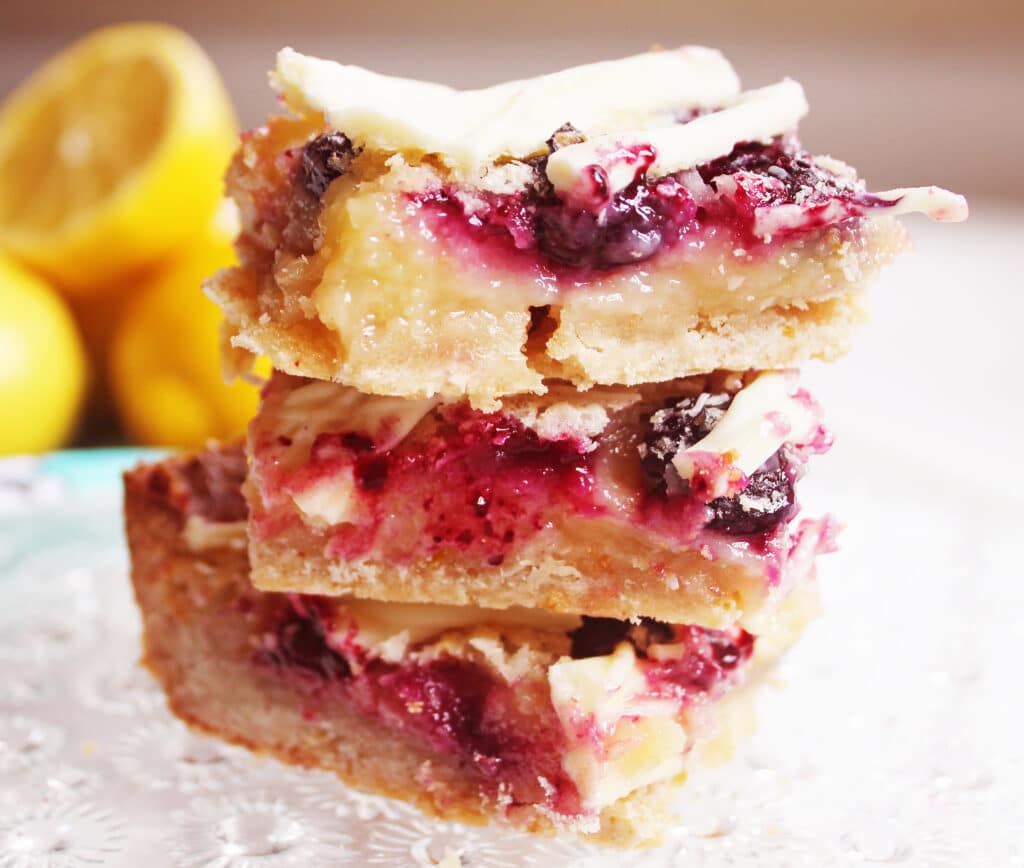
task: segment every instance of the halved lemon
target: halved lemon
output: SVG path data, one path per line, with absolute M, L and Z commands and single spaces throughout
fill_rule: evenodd
M 41 67 L 0 106 L 0 246 L 73 292 L 99 292 L 122 276 L 165 258 L 204 231 L 221 198 L 223 175 L 237 140 L 234 112 L 217 70 L 197 43 L 181 31 L 163 24 L 131 23 L 101 29 L 76 42 Z

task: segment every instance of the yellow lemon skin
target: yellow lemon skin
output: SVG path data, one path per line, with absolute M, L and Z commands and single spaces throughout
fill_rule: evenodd
M 116 284 L 119 278 L 165 258 L 199 236 L 221 199 L 223 175 L 237 141 L 235 116 L 219 74 L 199 45 L 183 32 L 163 24 L 129 23 L 100 29 L 67 48 L 35 72 L 0 106 L 0 247 L 55 281 L 70 294 L 94 294 Z
M 240 380 L 226 385 L 221 375 L 219 352 L 220 311 L 201 291 L 201 282 L 217 271 L 234 263 L 233 249 L 226 242 L 207 241 L 186 252 L 130 292 L 113 337 L 109 362 L 110 386 L 122 426 L 133 441 L 149 445 L 200 449 L 209 439 L 228 440 L 242 436 L 258 405 L 258 388 Z
M 0 420 L 0 454 L 34 453 L 54 449 L 64 444 L 74 428 L 86 390 L 87 368 L 84 349 L 70 312 L 62 299 L 51 286 L 6 258 L 0 256 Z

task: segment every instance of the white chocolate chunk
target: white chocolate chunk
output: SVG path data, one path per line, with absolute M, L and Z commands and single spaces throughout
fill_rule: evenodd
M 211 549 L 226 547 L 240 549 L 245 548 L 247 541 L 246 522 L 213 522 L 200 515 L 192 515 L 187 518 L 182 531 L 183 539 L 190 550 L 199 552 Z
M 679 704 L 669 700 L 652 698 L 631 643 L 621 643 L 611 655 L 576 660 L 564 658 L 548 669 L 552 701 L 570 744 L 562 765 L 578 786 L 584 806 L 591 810 L 599 810 L 641 787 L 676 776 L 683 770 L 688 741 L 687 732 L 678 720 Z
M 726 461 L 749 476 L 786 442 L 801 444 L 813 438 L 819 427 L 819 420 L 807 401 L 794 396 L 796 377 L 785 372 L 765 372 L 737 393 L 725 414 L 706 437 L 674 456 L 672 462 L 681 479 L 690 480 L 697 471 L 693 453 L 710 453 L 724 456 Z
M 623 152 L 646 146 L 654 151 L 653 161 L 647 168 L 648 177 L 657 177 L 695 167 L 727 154 L 741 141 L 765 141 L 794 129 L 809 108 L 802 88 L 796 81 L 786 80 L 777 84 L 744 93 L 732 105 L 684 124 L 676 124 L 656 129 L 641 129 L 622 134 L 596 137 L 559 149 L 548 158 L 547 177 L 561 197 L 572 200 L 588 198 L 578 189 L 580 184 L 589 184 L 595 167 L 602 171 L 609 196 L 627 187 L 636 177 L 635 162 L 622 159 Z
M 593 716 L 598 726 L 606 726 L 615 722 L 622 716 L 636 696 L 644 691 L 646 684 L 636 665 L 635 653 L 631 643 L 622 642 L 611 655 L 578 659 L 563 659 L 551 667 L 549 675 L 552 697 L 555 707 L 577 717 Z
M 381 452 L 392 449 L 406 437 L 437 404 L 435 399 L 417 400 L 367 395 L 331 382 L 313 382 L 294 390 L 287 395 L 279 408 L 274 429 L 293 443 L 286 449 L 292 460 L 303 460 L 310 445 L 320 433 L 353 432 L 367 436 Z M 308 521 L 315 526 L 328 526 L 353 522 L 357 518 L 360 501 L 351 467 L 343 467 L 291 493 L 292 499 Z
M 293 437 L 300 431 L 312 433 L 345 431 L 363 434 L 371 439 L 378 450 L 385 451 L 399 444 L 438 403 L 437 399 L 418 400 L 381 396 L 366 395 L 356 390 L 328 382 L 314 382 L 291 391 L 281 405 L 278 415 L 278 426 L 281 433 Z
M 319 527 L 327 527 L 344 523 L 352 523 L 358 514 L 359 496 L 351 467 L 344 467 L 292 494 L 292 499 L 309 524 Z
M 373 656 L 389 662 L 401 662 L 409 653 L 411 647 L 440 637 L 450 631 L 488 627 L 522 627 L 538 631 L 566 634 L 578 628 L 582 622 L 579 616 L 517 606 L 501 609 L 491 609 L 469 605 L 460 606 L 439 604 L 387 602 L 349 597 L 339 597 L 332 600 L 332 638 L 339 643 L 353 641 Z M 503 641 L 487 635 L 475 635 L 467 640 L 507 677 L 522 677 L 524 668 L 531 665 L 527 654 L 508 655 Z
M 527 428 L 532 429 L 543 440 L 577 439 L 592 447 L 594 439 L 606 429 L 612 415 L 643 399 L 637 390 L 602 387 L 582 392 L 567 384 L 552 383 L 544 396 L 514 396 L 502 399 L 502 413 L 515 418 Z
M 530 627 L 539 630 L 569 633 L 582 623 L 579 615 L 571 615 L 540 609 L 529 609 L 522 606 L 513 606 L 507 609 L 485 609 L 478 606 L 447 606 L 436 603 L 385 603 L 375 600 L 358 600 L 353 598 L 344 602 L 344 606 L 354 619 L 358 627 L 358 642 L 370 648 L 401 633 L 410 643 L 420 642 L 451 630 L 485 624 Z
M 663 716 L 634 719 L 622 718 L 603 745 L 604 756 L 599 757 L 590 746 L 578 746 L 569 750 L 564 758 L 564 766 L 579 788 L 584 805 L 591 810 L 600 810 L 640 788 L 656 782 L 673 778 L 683 771 L 688 742 L 685 730 L 676 720 Z

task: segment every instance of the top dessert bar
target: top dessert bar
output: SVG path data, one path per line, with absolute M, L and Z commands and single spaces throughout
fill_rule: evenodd
M 863 312 L 865 287 L 907 241 L 894 216 L 919 211 L 939 220 L 964 220 L 967 205 L 961 197 L 935 187 L 869 192 L 848 165 L 804 151 L 794 131 L 808 108 L 800 85 L 790 80 L 743 92 L 729 63 L 715 50 L 690 47 L 572 68 L 547 76 L 471 91 L 395 78 L 283 50 L 271 80 L 290 113 L 245 134 L 228 176 L 229 191 L 241 208 L 240 265 L 210 280 L 206 291 L 225 310 L 229 368 L 244 369 L 249 353 L 265 355 L 284 373 L 340 382 L 367 393 L 416 398 L 468 398 L 476 407 L 493 408 L 504 394 L 545 392 L 544 379 L 561 379 L 579 386 L 659 382 L 720 369 L 782 368 L 843 353 Z

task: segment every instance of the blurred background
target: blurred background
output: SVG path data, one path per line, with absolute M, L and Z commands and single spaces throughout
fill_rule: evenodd
M 804 142 L 816 153 L 832 153 L 855 165 L 874 189 L 936 183 L 967 195 L 973 208 L 969 227 L 943 227 L 941 237 L 962 245 L 1004 236 L 1013 240 L 1024 223 L 1024 111 L 1024 5 L 1016 1 L 864 0 L 855 4 L 738 0 L 727 2 L 546 2 L 523 0 L 513 6 L 458 0 L 433 4 L 403 0 L 380 4 L 295 0 L 286 4 L 149 0 L 78 2 L 3 0 L 0 15 L 0 145 L 29 128 L 34 146 L 0 169 L 0 224 L 24 213 L 28 235 L 0 238 L 0 315 L 0 399 L 8 411 L 0 433 L 0 453 L 42 450 L 68 444 L 142 443 L 185 446 L 239 432 L 256 405 L 252 387 L 223 386 L 217 377 L 216 312 L 196 289 L 201 277 L 230 263 L 231 214 L 218 209 L 217 192 L 236 128 L 256 125 L 274 105 L 265 75 L 281 45 L 387 72 L 472 87 L 643 50 L 654 44 L 703 43 L 723 49 L 748 87 L 790 76 L 803 82 L 813 109 L 801 128 Z M 163 91 L 138 69 L 101 82 L 80 81 L 59 105 L 39 93 L 11 99 L 18 85 L 71 42 L 104 25 L 137 20 L 166 21 L 194 36 L 215 65 L 198 76 L 192 114 L 203 117 L 199 136 L 152 121 Z M 130 240 L 104 247 L 110 228 L 73 226 L 75 237 L 47 238 L 56 222 L 117 189 L 118 162 L 127 163 L 155 134 L 172 140 L 190 160 L 164 166 L 164 189 L 136 189 L 119 216 Z M 154 51 L 191 70 L 206 62 L 160 34 L 150 34 Z M 111 142 L 115 106 L 132 106 L 139 126 Z M 90 169 L 66 178 L 51 168 L 55 152 L 66 164 L 68 151 Z M 69 125 L 92 131 L 102 153 L 91 153 L 86 138 L 58 134 Z M 950 288 L 921 287 L 921 299 L 949 298 Z M 998 283 L 1021 280 L 1009 266 L 990 272 Z M 958 260 L 971 280 L 966 253 Z

